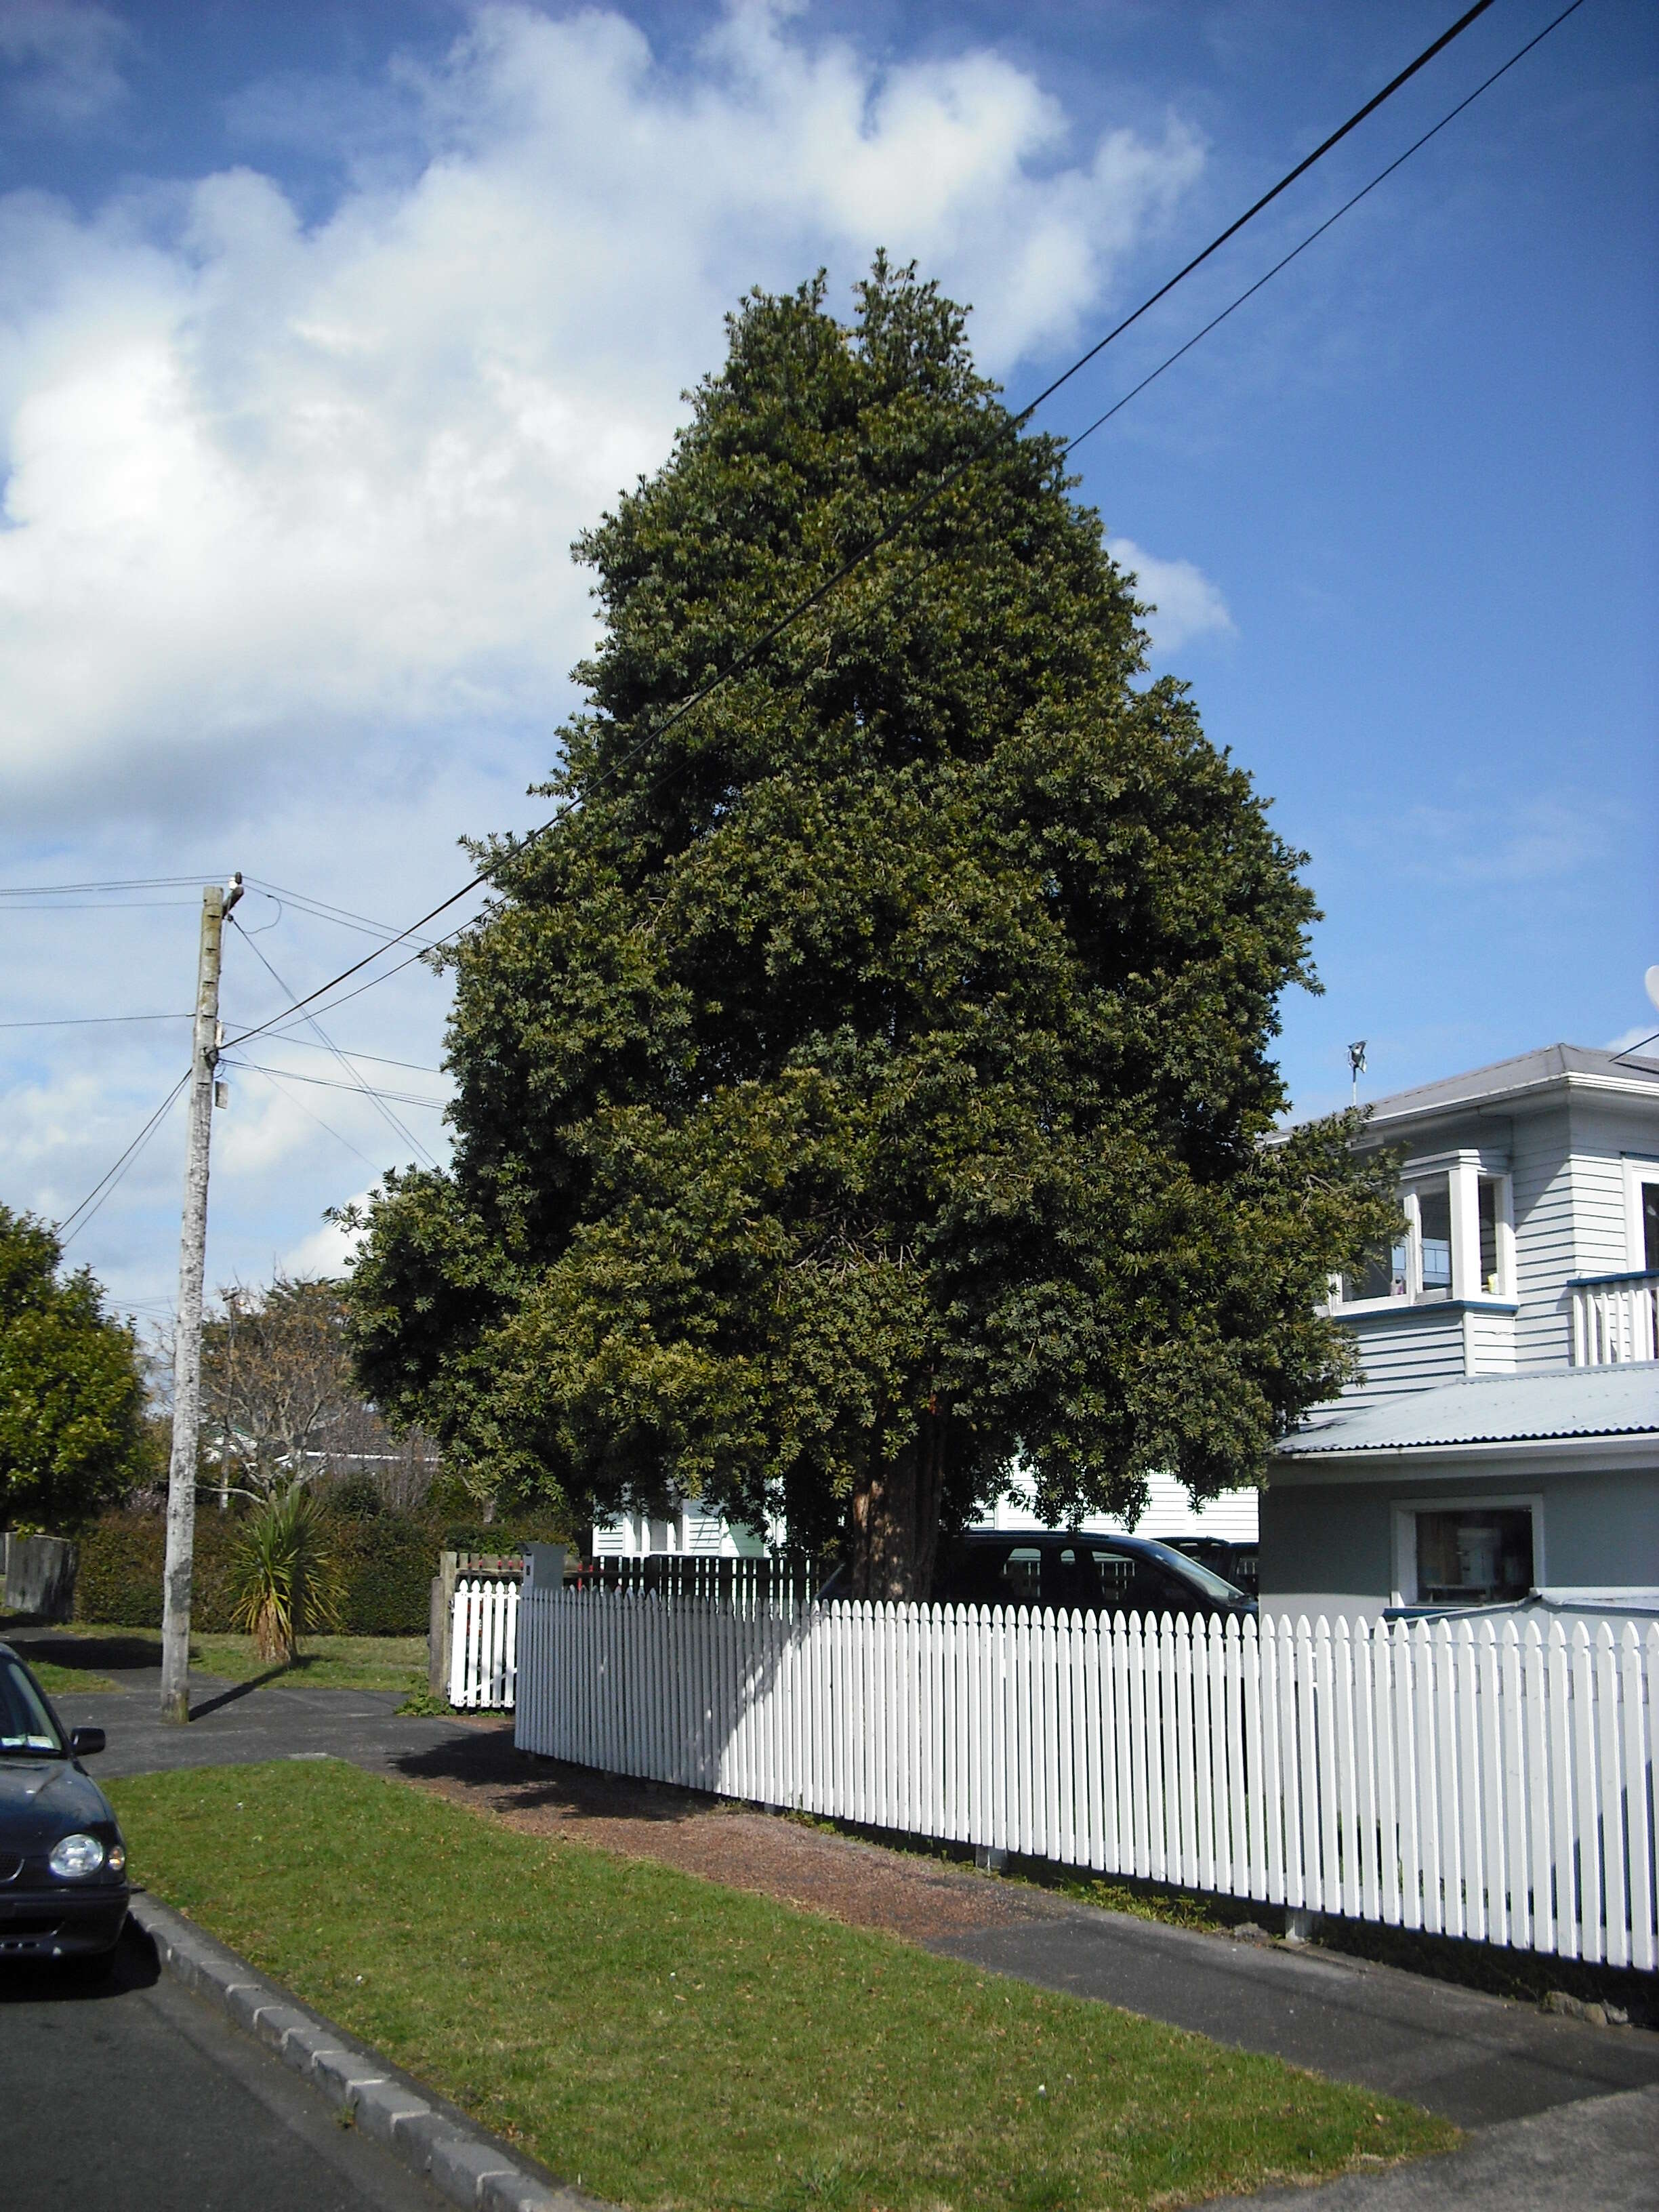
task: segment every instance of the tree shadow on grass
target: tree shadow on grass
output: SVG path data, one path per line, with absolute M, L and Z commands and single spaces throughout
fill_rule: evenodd
M 27 1661 L 48 1662 L 70 1671 L 104 1674 L 112 1671 L 160 1670 L 161 1655 L 159 1641 L 137 1634 L 106 1633 L 88 1636 L 34 1630 L 9 1632 L 7 1638 Z
M 512 1809 L 552 1811 L 577 1829 L 584 1820 L 612 1820 L 622 1818 L 670 1826 L 698 1816 L 722 1800 L 680 1788 L 600 1771 L 526 1754 L 515 1750 L 510 1722 L 493 1726 L 468 1726 L 438 1742 L 399 1754 L 392 1763 L 396 1772 L 414 1782 L 459 1782 L 472 1787 L 510 1789 Z

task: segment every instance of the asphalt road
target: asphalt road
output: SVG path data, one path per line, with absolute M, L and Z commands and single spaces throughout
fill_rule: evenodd
M 10 2212 L 57 2212 L 82 2204 L 124 2212 L 434 2212 L 445 2201 L 371 2140 L 338 2124 L 325 2102 L 270 2052 L 160 1972 L 149 1941 L 130 1925 L 109 1983 L 97 1986 L 42 1967 L 0 1971 L 0 2198 Z

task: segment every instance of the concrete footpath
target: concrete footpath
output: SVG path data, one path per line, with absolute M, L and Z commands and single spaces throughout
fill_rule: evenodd
M 1352 2175 L 1315 2189 L 1273 2191 L 1225 2203 L 1262 2212 L 1516 2212 L 1516 2208 L 1571 2205 L 1574 2212 L 1654 2212 L 1659 2206 L 1659 2037 L 1642 2031 L 1604 2029 L 1337 1954 L 1243 1943 L 1101 1914 L 1097 1926 L 1079 1917 L 949 1938 L 929 1948 L 1060 1990 L 1106 2000 L 1250 2049 L 1271 2051 L 1331 2077 L 1358 2081 L 1448 2116 L 1470 2132 L 1458 2151 L 1373 2175 Z
M 948 1936 L 928 1948 L 1054 1990 L 1102 2000 L 1425 2106 L 1468 2129 L 1516 2120 L 1614 2092 L 1659 2087 L 1659 2035 L 1636 2029 L 1601 2029 L 1520 2003 L 1330 1952 L 1232 1940 L 1082 1908 L 1050 1918 Z
M 1638 2029 L 1607 2029 L 1337 1954 L 1181 1930 L 1070 1902 L 1042 1890 L 715 1801 L 520 1757 L 507 1728 L 398 1717 L 394 1695 L 269 1686 L 230 1693 L 204 1688 L 189 1729 L 168 1729 L 138 1692 L 58 1698 L 65 1721 L 106 1727 L 110 1747 L 94 1771 L 108 1776 L 195 1765 L 331 1755 L 428 1787 L 526 1829 L 664 1862 L 867 1925 L 884 1926 L 942 1954 L 1051 1989 L 1111 2003 L 1425 2106 L 1473 2132 L 1461 2152 L 1394 2172 L 1248 2200 L 1260 2212 L 1278 2204 L 1384 2212 L 1415 2206 L 1525 2206 L 1566 2202 L 1601 2212 L 1659 2212 L 1659 2035 Z

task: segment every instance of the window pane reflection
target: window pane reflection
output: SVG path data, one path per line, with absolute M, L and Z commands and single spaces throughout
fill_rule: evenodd
M 1451 1211 L 1449 1178 L 1442 1176 L 1418 1187 L 1420 1232 L 1422 1296 L 1426 1299 L 1450 1297 L 1452 1288 L 1451 1241 Z

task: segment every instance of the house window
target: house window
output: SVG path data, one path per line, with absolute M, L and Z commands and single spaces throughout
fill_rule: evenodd
M 1406 1232 L 1368 1254 L 1359 1267 L 1333 1279 L 1334 1301 L 1338 1307 L 1396 1301 L 1414 1304 L 1513 1296 L 1514 1245 L 1508 1176 L 1482 1171 L 1477 1157 L 1468 1154 L 1445 1172 L 1408 1173 L 1401 1192 Z
M 1408 1244 L 1403 1237 L 1368 1254 L 1357 1273 L 1344 1273 L 1340 1279 L 1340 1297 L 1344 1303 L 1394 1298 L 1402 1300 L 1409 1297 Z
M 1417 1602 L 1423 1604 L 1474 1604 L 1515 1600 L 1525 1595 L 1534 1583 L 1534 1531 L 1532 1510 L 1525 1507 L 1476 1507 L 1418 1512 L 1415 1516 Z
M 1441 1176 L 1418 1185 L 1416 1190 L 1419 1237 L 1420 1295 L 1425 1301 L 1449 1299 L 1453 1291 L 1451 1196 L 1449 1176 Z
M 1639 1188 L 1644 1271 L 1650 1273 L 1659 1273 L 1659 1179 L 1642 1181 Z

